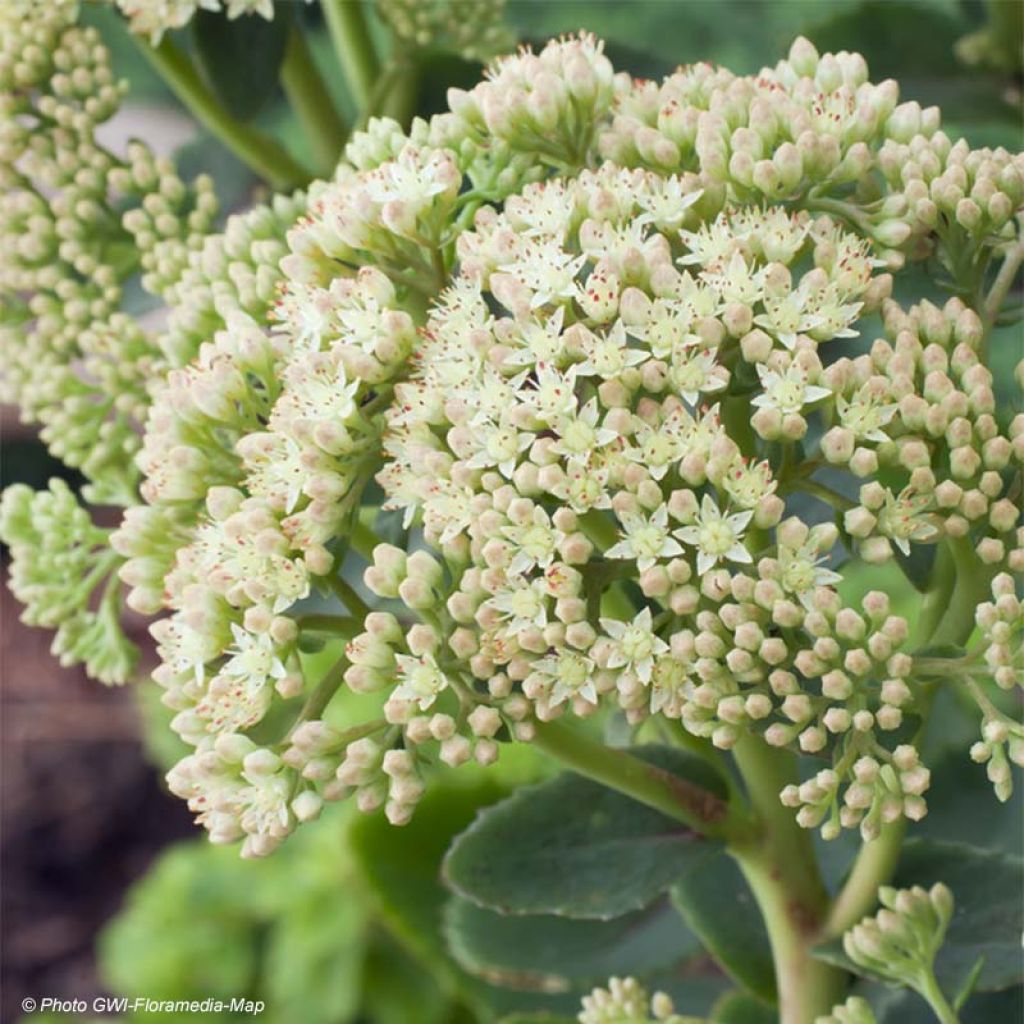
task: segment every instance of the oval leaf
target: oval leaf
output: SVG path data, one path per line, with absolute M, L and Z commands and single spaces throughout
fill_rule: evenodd
M 257 16 L 229 19 L 223 12 L 203 10 L 197 12 L 192 23 L 196 62 L 207 84 L 230 114 L 239 120 L 250 120 L 260 112 L 277 90 L 279 70 L 285 54 L 289 21 L 284 5 L 276 5 L 274 19 L 269 21 Z
M 467 971 L 497 986 L 530 991 L 565 992 L 607 982 L 609 976 L 618 973 L 640 977 L 676 965 L 699 952 L 699 943 L 667 900 L 662 899 L 642 910 L 601 922 L 571 919 L 552 915 L 503 915 L 484 909 L 464 898 L 453 895 L 445 908 L 445 932 L 452 957 Z
M 670 890 L 672 902 L 708 951 L 736 981 L 755 994 L 771 1001 L 775 999 L 774 967 L 768 936 L 759 910 L 752 894 L 737 865 L 725 851 L 709 851 L 703 858 L 690 865 Z
M 608 919 L 644 907 L 669 887 L 690 862 L 703 857 L 711 844 L 679 823 L 650 808 L 601 785 L 569 772 L 539 785 L 519 790 L 512 797 L 483 811 L 472 825 L 455 840 L 444 861 L 444 878 L 452 889 L 480 906 L 504 914 L 552 914 L 581 918 Z M 705 763 L 674 749 L 653 747 L 634 750 L 637 755 L 720 793 L 721 781 Z

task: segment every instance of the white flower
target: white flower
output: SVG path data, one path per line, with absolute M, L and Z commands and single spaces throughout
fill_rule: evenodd
M 575 394 L 576 364 L 562 374 L 554 367 L 545 363 L 537 363 L 533 388 L 522 393 L 522 397 L 534 410 L 537 416 L 549 423 L 554 423 L 561 417 L 571 413 L 577 408 L 577 399 Z
M 634 417 L 635 429 L 633 445 L 625 450 L 625 457 L 644 466 L 654 480 L 660 480 L 664 477 L 671 465 L 683 455 L 685 446 L 684 442 L 692 419 L 679 409 L 679 414 L 671 417 L 657 426 L 652 426 L 638 417 Z
M 683 553 L 683 549 L 672 536 L 668 524 L 668 505 L 662 504 L 648 518 L 641 514 L 622 514 L 621 518 L 625 537 L 605 552 L 607 558 L 636 558 L 638 571 L 643 572 L 655 565 L 662 558 L 670 558 Z
M 674 175 L 666 178 L 650 175 L 645 180 L 649 186 L 637 192 L 636 201 L 644 212 L 637 218 L 640 223 L 651 223 L 660 231 L 665 232 L 677 229 L 684 219 L 686 211 L 699 200 L 704 193 L 703 189 L 686 192 L 682 179 Z
M 728 371 L 719 364 L 713 351 L 694 347 L 678 347 L 673 353 L 669 376 L 681 396 L 692 406 L 696 406 L 702 393 L 709 394 L 724 389 L 728 384 Z
M 496 466 L 505 477 L 511 477 L 516 467 L 520 454 L 528 448 L 534 439 L 532 433 L 520 432 L 508 422 L 504 420 L 496 424 L 485 422 L 474 424 L 474 440 L 478 447 L 476 452 L 466 463 L 471 468 L 480 469 Z
M 530 627 L 544 627 L 547 622 L 547 588 L 544 576 L 530 581 L 513 578 L 506 589 L 500 591 L 488 600 L 487 604 L 499 612 L 508 630 L 515 633 Z
M 677 718 L 681 717 L 683 704 L 689 699 L 694 688 L 692 677 L 693 666 L 673 656 L 662 656 L 655 659 L 650 681 L 650 709 L 652 714 L 663 713 L 670 717 Z
M 780 544 L 777 556 L 779 567 L 778 582 L 783 589 L 797 596 L 806 607 L 811 608 L 816 588 L 823 586 L 831 586 L 842 581 L 842 576 L 824 567 L 827 557 L 819 555 L 816 547 L 809 542 L 797 547 Z
M 867 440 L 883 443 L 890 439 L 883 429 L 891 422 L 898 409 L 898 404 L 884 404 L 884 399 L 865 384 L 853 399 L 848 400 L 842 395 L 837 396 L 836 407 L 840 422 L 843 427 L 852 431 L 858 440 Z
M 696 231 L 680 231 L 679 236 L 683 243 L 690 251 L 676 261 L 681 265 L 698 265 L 712 271 L 718 270 L 725 267 L 733 256 L 741 251 L 742 243 L 725 218 L 719 217 L 715 221 L 704 224 Z
M 593 454 L 587 461 L 571 460 L 567 468 L 567 482 L 555 492 L 557 497 L 562 498 L 575 512 L 585 512 L 593 508 L 607 508 L 610 504 L 610 496 L 607 489 L 609 474 L 608 466 L 600 462 Z
M 562 533 L 553 526 L 547 512 L 539 505 L 534 507 L 530 521 L 523 524 L 513 524 L 503 528 L 504 535 L 514 543 L 516 549 L 508 569 L 511 574 L 523 573 L 535 567 L 546 568 L 553 561 L 558 545 L 563 538 Z
M 436 195 L 458 189 L 461 177 L 452 154 L 445 150 L 421 148 L 410 143 L 405 146 L 394 160 L 388 161 L 366 175 L 367 194 L 377 203 L 400 202 L 415 207 L 426 207 Z
M 770 463 L 766 460 L 756 463 L 740 457 L 733 465 L 726 474 L 722 482 L 724 490 L 736 504 L 745 509 L 754 509 L 762 499 L 775 492 L 777 484 L 772 475 Z
M 707 284 L 718 292 L 724 301 L 752 305 L 762 297 L 764 290 L 765 268 L 756 269 L 746 261 L 740 252 L 734 252 L 727 266 L 717 273 L 702 272 L 701 277 Z
M 274 840 L 283 839 L 290 833 L 292 822 L 289 806 L 292 794 L 292 781 L 285 773 L 269 775 L 242 772 L 250 784 L 237 792 L 237 800 L 241 810 L 240 823 L 243 830 L 250 836 Z
M 393 693 L 397 697 L 414 702 L 422 712 L 426 710 L 435 702 L 438 695 L 448 687 L 448 679 L 439 667 L 433 655 L 428 653 L 419 657 L 401 654 L 395 654 L 397 673 L 401 681 Z
M 204 684 L 206 663 L 219 656 L 224 651 L 219 640 L 212 632 L 192 628 L 179 613 L 168 618 L 158 620 L 151 628 L 151 632 L 158 643 L 157 651 L 163 663 L 177 675 L 190 676 L 198 686 Z
M 543 325 L 531 319 L 516 323 L 515 329 L 510 335 L 508 340 L 519 347 L 513 350 L 507 358 L 507 362 L 512 365 L 532 366 L 536 363 L 549 363 L 556 364 L 563 359 L 565 348 L 561 335 L 564 321 L 565 307 L 559 306 Z
M 764 295 L 762 299 L 764 312 L 754 317 L 754 323 L 779 340 L 790 351 L 795 347 L 798 335 L 812 331 L 824 323 L 824 317 L 815 309 L 810 308 L 813 299 L 804 289 L 781 296 Z
M 834 284 L 826 288 L 814 293 L 810 301 L 815 316 L 818 322 L 808 332 L 811 337 L 818 341 L 826 341 L 831 339 L 857 337 L 859 333 L 850 327 L 857 319 L 863 306 L 863 302 L 845 303 Z
M 697 569 L 703 575 L 721 560 L 745 563 L 752 562 L 752 556 L 742 542 L 743 532 L 753 516 L 752 510 L 729 514 L 723 513 L 711 497 L 705 494 L 695 524 L 677 529 L 674 535 L 698 551 Z
M 790 265 L 808 238 L 809 218 L 805 211 L 791 212 L 781 207 L 770 207 L 762 209 L 755 207 L 743 207 L 729 213 L 729 220 L 735 231 L 768 262 L 775 262 Z
M 904 555 L 910 555 L 910 542 L 927 542 L 936 539 L 940 532 L 938 527 L 926 513 L 932 502 L 932 496 L 928 494 L 916 494 L 908 486 L 897 496 L 887 489 L 883 508 L 878 513 L 878 532 L 889 538 Z
M 617 379 L 625 369 L 639 364 L 648 358 L 648 354 L 640 349 L 629 348 L 625 328 L 621 320 L 617 320 L 605 336 L 591 335 L 588 341 L 585 361 L 575 365 L 576 374 L 581 377 L 598 376 L 605 380 Z
M 556 420 L 553 425 L 558 437 L 551 450 L 572 459 L 585 459 L 591 452 L 608 444 L 617 439 L 619 435 L 613 430 L 597 426 L 599 411 L 596 399 L 591 399 L 574 415 L 565 415 Z
M 764 364 L 758 363 L 757 370 L 763 390 L 762 394 L 757 395 L 750 403 L 755 406 L 773 408 L 784 414 L 800 413 L 804 406 L 824 398 L 831 394 L 830 389 L 807 383 L 807 374 L 798 364 L 792 363 L 783 374 L 767 369 Z
M 568 252 L 557 239 L 531 239 L 522 245 L 514 262 L 504 265 L 499 268 L 512 275 L 532 293 L 529 307 L 534 308 L 559 300 L 569 300 L 576 296 L 576 275 L 585 263 L 586 257 Z
M 442 478 L 431 478 L 423 490 L 424 525 L 439 536 L 439 543 L 445 544 L 451 541 L 468 527 L 471 521 L 470 500 L 473 494 L 468 488 L 460 487 L 451 480 Z
M 629 623 L 614 619 L 600 618 L 600 625 L 614 642 L 614 649 L 607 662 L 607 668 L 630 668 L 643 683 L 650 682 L 655 657 L 668 651 L 668 645 L 653 632 L 651 609 L 646 607 Z
M 593 676 L 594 664 L 590 659 L 575 651 L 568 649 L 560 649 L 553 654 L 538 660 L 532 664 L 534 674 L 546 677 L 553 683 L 549 699 L 549 705 L 553 707 L 576 697 L 582 697 L 592 704 L 596 704 L 598 699 L 595 683 Z

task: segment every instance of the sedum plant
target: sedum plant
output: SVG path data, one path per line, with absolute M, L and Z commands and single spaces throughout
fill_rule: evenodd
M 618 72 L 586 33 L 495 59 L 474 89 L 450 89 L 446 112 L 405 125 L 374 108 L 416 50 L 446 44 L 474 56 L 505 38 L 498 24 L 467 37 L 465 5 L 380 4 L 399 56 L 377 70 L 358 4 L 323 4 L 363 121 L 329 176 L 304 182 L 266 148 L 255 165 L 274 186 L 304 184 L 215 226 L 210 182 L 187 183 L 140 144 L 115 157 L 94 140 L 121 95 L 95 32 L 76 26 L 73 3 L 8 16 L 0 72 L 5 108 L 5 385 L 57 455 L 88 477 L 87 502 L 119 506 L 119 525 L 101 529 L 65 486 L 5 491 L 0 528 L 14 559 L 11 582 L 30 622 L 58 629 L 55 652 L 111 683 L 128 679 L 134 657 L 116 622 L 121 604 L 150 617 L 160 663 L 152 675 L 187 753 L 166 776 L 212 839 L 261 858 L 338 800 L 406 825 L 444 766 L 488 765 L 525 743 L 578 774 L 518 793 L 486 812 L 453 844 L 443 870 L 460 900 L 445 919 L 452 953 L 463 968 L 508 980 L 517 961 L 486 938 L 543 916 L 606 920 L 669 913 L 673 940 L 652 947 L 684 959 L 704 948 L 783 1024 L 872 1019 L 863 996 L 846 996 L 852 970 L 919 990 L 945 1022 L 957 1018 L 931 967 L 952 905 L 946 889 L 892 891 L 905 835 L 927 815 L 932 773 L 921 754 L 933 706 L 951 693 L 980 736 L 970 750 L 1003 801 L 1012 795 L 1011 765 L 1024 763 L 1024 727 L 1012 712 L 1021 687 L 1024 418 L 1008 384 L 1024 384 L 1024 364 L 1000 325 L 1023 258 L 1024 157 L 950 139 L 936 109 L 901 101 L 895 81 L 873 83 L 858 54 L 820 54 L 802 38 L 777 65 L 748 77 L 700 63 L 653 83 Z M 256 130 L 226 118 L 165 32 L 183 27 L 197 5 L 120 3 L 156 64 L 244 157 Z M 584 999 L 580 1022 L 690 1021 L 650 976 L 676 960 L 610 959 L 613 979 Z M 721 884 L 753 897 L 752 934 L 768 936 L 768 972 L 705 901 L 711 863 Z M 134 276 L 169 310 L 155 334 L 120 308 L 123 282 Z M 813 836 L 860 846 L 841 886 L 829 891 Z M 851 598 L 846 582 L 864 571 L 904 573 L 915 595 L 899 609 L 883 585 Z M 331 118 L 295 86 L 286 59 L 282 81 L 315 132 Z M 958 991 L 1013 984 L 980 964 Z M 274 13 L 270 4 L 226 3 L 225 16 Z M 845 959 L 827 946 L 847 932 Z

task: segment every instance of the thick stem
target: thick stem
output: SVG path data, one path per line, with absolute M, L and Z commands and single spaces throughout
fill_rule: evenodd
M 768 746 L 761 738 L 748 734 L 732 750 L 750 799 L 760 821 L 760 832 L 754 839 L 730 844 L 730 850 L 752 890 L 767 927 L 775 967 L 780 1024 L 813 1024 L 817 1017 L 827 1014 L 840 998 L 847 982 L 843 971 L 811 956 L 810 948 L 817 942 L 828 905 L 828 894 L 820 874 L 809 830 L 802 829 L 779 800 L 779 793 L 787 785 L 797 781 L 797 761 L 794 754 Z
M 878 903 L 878 888 L 889 881 L 895 871 L 906 830 L 906 818 L 900 817 L 897 821 L 883 825 L 877 838 L 862 845 L 849 875 L 833 904 L 824 931 L 824 937 L 829 938 L 839 937 L 868 914 Z
M 710 791 L 647 762 L 625 751 L 612 748 L 558 722 L 537 723 L 534 743 L 574 771 L 652 807 L 707 836 L 748 835 L 749 831 L 744 822 L 731 813 L 728 804 Z
M 295 112 L 312 147 L 321 174 L 329 175 L 337 164 L 346 140 L 348 129 L 332 101 L 301 30 L 294 25 L 290 28 L 287 48 L 281 71 L 281 82 L 290 104 Z
M 943 1024 L 959 1024 L 959 1019 L 956 1013 L 950 1005 L 936 980 L 933 972 L 929 972 L 928 978 L 924 982 L 919 990 L 920 995 L 926 1000 L 939 1021 Z
M 309 183 L 311 174 L 278 143 L 252 127 L 237 121 L 222 107 L 200 78 L 187 57 L 171 40 L 166 38 L 156 47 L 135 36 L 142 51 L 178 98 L 201 123 L 224 143 L 240 160 L 277 190 L 287 190 Z
M 357 109 L 361 111 L 365 108 L 379 71 L 376 53 L 367 27 L 362 0 L 321 0 L 327 26 L 353 101 Z

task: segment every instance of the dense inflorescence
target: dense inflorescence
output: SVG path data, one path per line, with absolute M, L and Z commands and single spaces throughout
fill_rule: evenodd
M 132 32 L 149 37 L 156 45 L 166 32 L 181 28 L 187 25 L 200 10 L 218 12 L 223 11 L 230 20 L 245 15 L 257 14 L 270 21 L 274 15 L 274 0 L 110 0 L 129 20 L 129 25 Z
M 113 154 L 98 141 L 97 132 L 117 111 L 127 83 L 116 81 L 97 31 L 75 24 L 75 5 L 41 6 L 24 16 L 15 8 L 5 8 L 0 56 L 0 100 L 4 109 L 4 135 L 0 153 L 0 178 L 4 186 L 0 220 L 5 256 L 0 283 L 5 309 L 2 337 L 4 356 L 3 396 L 19 403 L 24 419 L 42 424 L 42 436 L 55 456 L 88 476 L 94 501 L 125 504 L 133 500 L 136 475 L 131 461 L 153 384 L 162 376 L 163 360 L 152 336 L 122 310 L 125 281 L 141 272 L 144 285 L 157 296 L 176 276 L 211 225 L 217 209 L 211 183 L 205 176 L 186 186 L 168 160 L 155 157 L 145 145 L 132 141 L 123 154 Z
M 939 676 L 964 676 L 983 712 L 983 740 L 975 749 L 1003 798 L 1010 788 L 1007 760 L 1022 760 L 1021 733 L 976 679 L 983 664 L 1006 689 L 1019 684 L 1021 610 L 1012 581 L 1024 568 L 1019 502 L 1024 419 L 1001 414 L 986 353 L 993 315 L 983 302 L 991 261 L 1018 245 L 1024 161 L 1004 151 L 973 151 L 940 132 L 938 111 L 900 102 L 895 82 L 872 84 L 858 55 L 819 55 L 802 39 L 776 67 L 745 78 L 705 64 L 682 69 L 658 85 L 616 74 L 597 41 L 583 35 L 495 61 L 476 89 L 450 92 L 450 111 L 410 128 L 377 118 L 352 139 L 334 179 L 230 224 L 222 239 L 188 246 L 176 275 L 151 267 L 173 310 L 158 351 L 171 367 L 149 403 L 140 447 L 141 497 L 112 538 L 132 607 L 156 615 L 160 683 L 177 733 L 195 749 L 168 776 L 216 841 L 243 840 L 243 853 L 262 856 L 329 801 L 348 797 L 403 824 L 424 792 L 431 763 L 493 762 L 505 741 L 532 739 L 538 723 L 616 708 L 633 726 L 664 718 L 726 750 L 748 734 L 819 758 L 820 771 L 779 794 L 803 825 L 833 838 L 845 826 L 874 838 L 885 823 L 924 815 L 929 778 L 908 725 Z M 929 651 L 880 590 L 847 600 L 836 570 L 846 556 L 905 565 L 936 550 L 934 574 L 970 568 L 992 593 L 976 614 L 982 639 L 953 658 Z M 957 283 L 957 298 L 905 308 L 892 299 L 893 273 L 934 256 Z M 327 673 L 311 652 L 326 644 L 337 658 Z M 973 619 L 947 639 L 966 646 Z
M 95 30 L 75 24 L 76 4 L 4 10 L 3 52 L 0 56 L 0 94 L 7 114 L 1 171 L 5 187 L 2 209 L 6 256 L 0 281 L 4 304 L 2 385 L 4 398 L 18 403 L 24 420 L 37 422 L 52 454 L 87 477 L 86 495 L 92 503 L 125 506 L 129 527 L 147 524 L 146 555 L 124 574 L 161 572 L 153 547 L 168 547 L 167 565 L 183 536 L 181 510 L 167 518 L 138 504 L 143 430 L 167 400 L 166 375 L 194 359 L 200 348 L 232 315 L 262 318 L 276 293 L 285 232 L 304 208 L 303 197 L 276 196 L 271 203 L 229 218 L 222 233 L 211 234 L 217 207 L 210 180 L 203 176 L 186 186 L 168 159 L 155 157 L 142 142 L 130 141 L 121 155 L 99 143 L 96 132 L 116 114 L 126 85 L 114 80 L 107 51 Z M 13 511 L 30 500 L 19 488 L 6 508 L 4 536 L 16 558 L 11 582 L 27 605 L 26 621 L 58 628 L 54 649 L 64 663 L 83 661 L 89 673 L 109 683 L 126 681 L 136 653 L 118 626 L 123 592 L 116 575 L 125 558 L 110 550 L 110 530 L 92 526 L 93 544 L 107 547 L 94 572 L 42 611 L 23 581 L 45 580 L 55 565 L 77 564 L 72 533 L 58 529 L 43 544 L 26 542 Z M 166 325 L 149 331 L 124 308 L 126 289 L 133 282 L 171 307 Z M 49 517 L 54 497 L 45 492 L 34 499 L 40 515 Z M 69 524 L 88 514 L 61 488 L 58 501 L 77 509 Z M 114 546 L 126 556 L 134 551 L 131 527 Z M 159 593 L 136 605 L 146 612 L 160 610 Z M 90 596 L 103 584 L 99 610 L 89 609 Z
M 672 1001 L 664 992 L 655 992 L 652 997 L 635 979 L 614 977 L 609 980 L 608 989 L 598 988 L 582 1000 L 583 1008 L 577 1018 L 580 1024 L 652 1024 L 683 1024 L 685 1018 L 675 1013 Z

